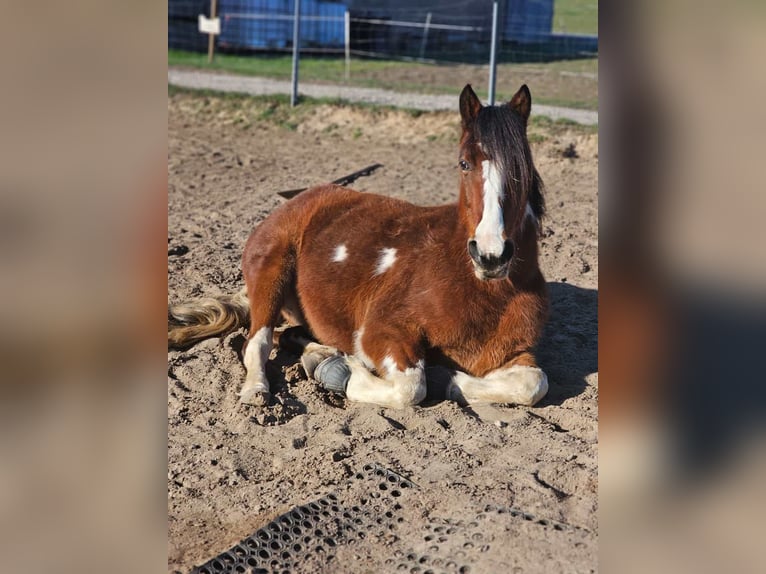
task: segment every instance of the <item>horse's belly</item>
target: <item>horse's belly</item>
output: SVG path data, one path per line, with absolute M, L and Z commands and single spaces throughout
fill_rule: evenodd
M 355 328 L 354 318 L 347 295 L 343 289 L 338 289 L 333 278 L 310 262 L 303 265 L 298 265 L 296 283 L 299 301 L 308 326 L 316 338 L 323 344 L 333 346 L 347 353 L 353 353 L 353 335 Z
M 353 353 L 354 332 L 359 328 L 364 319 L 364 305 L 365 295 L 369 298 L 373 290 L 369 282 L 371 275 L 368 261 L 364 261 L 360 254 L 362 241 L 343 237 L 343 230 L 324 228 L 321 233 L 306 235 L 296 263 L 296 288 L 304 315 L 311 330 L 321 343 L 337 347 L 347 353 Z

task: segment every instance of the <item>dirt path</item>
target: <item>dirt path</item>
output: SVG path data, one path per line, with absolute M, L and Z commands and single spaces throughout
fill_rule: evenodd
M 428 111 L 451 110 L 455 108 L 454 95 L 434 95 L 396 92 L 382 89 L 335 85 L 314 84 L 301 82 L 299 86 L 299 93 L 310 97 L 339 99 L 351 102 L 385 105 Z M 291 82 L 257 77 L 171 68 L 168 72 L 168 83 L 182 87 L 241 93 L 253 95 L 291 94 Z M 538 104 L 534 104 L 532 111 L 534 115 L 548 116 L 552 119 L 568 119 L 584 125 L 598 125 L 598 112 Z
M 237 333 L 168 355 L 168 570 L 185 572 L 238 542 L 292 508 L 325 497 L 328 517 L 300 526 L 288 549 L 274 550 L 268 559 L 293 572 L 592 572 L 596 570 L 597 524 L 597 134 L 536 128 L 533 147 L 537 166 L 546 184 L 548 210 L 541 247 L 542 267 L 552 295 L 552 312 L 538 356 L 552 383 L 549 395 L 535 409 L 495 405 L 464 409 L 447 401 L 399 411 L 343 402 L 324 392 L 304 376 L 295 356 L 276 351 L 269 366 L 274 402 L 265 408 L 238 405 L 237 394 L 245 373 L 239 356 L 244 334 Z M 323 182 L 376 162 L 385 164 L 374 176 L 358 180 L 357 189 L 400 197 L 423 205 L 452 201 L 457 192 L 456 157 L 458 118 L 456 111 L 415 115 L 399 111 L 311 105 L 298 110 L 247 99 L 201 97 L 179 93 L 169 96 L 169 232 L 168 285 L 170 302 L 207 294 L 231 293 L 241 287 L 240 253 L 251 229 L 282 201 L 274 192 Z M 414 484 L 402 489 L 397 476 L 384 492 L 387 476 L 381 469 L 391 469 Z

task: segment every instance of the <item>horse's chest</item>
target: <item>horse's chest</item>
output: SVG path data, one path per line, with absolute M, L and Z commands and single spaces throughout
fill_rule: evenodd
M 508 303 L 506 299 L 497 297 L 460 294 L 460 298 L 453 298 L 447 297 L 439 303 L 429 319 L 429 338 L 434 344 L 447 349 L 460 349 L 467 351 L 481 348 L 498 337 L 498 331 L 507 311 Z

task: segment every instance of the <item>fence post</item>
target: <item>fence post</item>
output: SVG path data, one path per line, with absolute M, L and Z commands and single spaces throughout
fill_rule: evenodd
M 492 22 L 491 47 L 490 53 L 489 74 L 489 101 L 489 105 L 494 105 L 495 99 L 496 73 L 496 55 L 497 39 L 498 17 L 498 1 L 493 1 Z
M 423 37 L 420 50 L 420 59 L 422 60 L 424 57 L 426 46 L 429 29 L 432 15 L 432 13 L 428 11 L 427 15 L 424 28 Z
M 350 13 L 347 9 L 344 14 L 344 28 L 345 50 L 345 78 L 348 83 L 350 76 Z
M 212 63 L 214 58 L 215 34 L 209 34 L 208 45 L 208 63 Z M 217 0 L 211 0 L 211 8 L 210 19 L 213 20 L 217 17 Z
M 299 62 L 300 40 L 300 0 L 294 0 L 295 4 L 295 8 L 293 34 L 293 46 L 292 69 L 291 103 L 292 108 L 298 104 L 298 74 Z

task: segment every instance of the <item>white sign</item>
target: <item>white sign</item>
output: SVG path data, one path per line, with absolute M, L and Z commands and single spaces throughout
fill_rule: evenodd
M 198 25 L 200 33 L 205 33 L 209 34 L 218 35 L 220 34 L 220 18 L 216 18 L 210 19 L 201 14 L 200 14 L 198 18 Z

